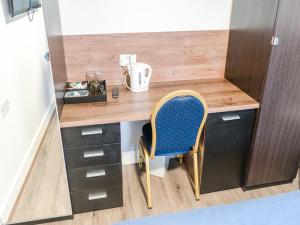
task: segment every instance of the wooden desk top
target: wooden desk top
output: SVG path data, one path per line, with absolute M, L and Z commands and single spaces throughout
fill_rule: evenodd
M 148 120 L 155 105 L 162 97 L 171 92 L 182 89 L 188 89 L 193 90 L 201 94 L 206 100 L 208 104 L 209 113 L 223 112 L 258 108 L 259 104 L 254 100 L 234 85 L 225 79 L 219 78 L 221 79 L 206 79 L 190 81 L 165 82 L 161 83 L 154 83 L 150 84 L 149 92 L 134 93 L 128 90 L 124 87 L 120 85 L 120 94 L 118 99 L 112 99 L 111 94 L 112 87 L 108 87 L 108 101 L 106 102 L 75 104 L 66 104 L 64 105 L 60 120 L 60 124 L 62 128 L 69 127 L 90 125 L 97 124 L 103 124 L 130 121 Z

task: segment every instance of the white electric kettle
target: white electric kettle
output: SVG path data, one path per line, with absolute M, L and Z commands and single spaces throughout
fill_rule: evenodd
M 127 88 L 134 92 L 140 92 L 147 91 L 149 88 L 149 84 L 152 73 L 152 68 L 148 65 L 144 63 L 140 63 L 136 62 L 138 63 L 134 63 L 127 66 L 128 72 L 127 76 L 125 78 L 125 84 Z M 127 83 L 127 78 L 128 74 L 130 78 L 130 88 L 129 85 Z

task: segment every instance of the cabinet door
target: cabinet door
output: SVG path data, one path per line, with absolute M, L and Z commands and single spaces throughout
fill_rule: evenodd
M 250 187 L 287 181 L 291 181 L 296 175 L 299 163 L 300 143 L 300 12 L 300 0 L 281 0 L 279 7 L 275 31 L 275 35 L 279 37 L 279 45 L 272 48 L 269 67 L 265 85 L 259 118 L 250 162 L 246 187 Z
M 260 102 L 264 80 L 266 75 L 271 48 L 270 42 L 273 34 L 278 4 L 279 0 L 234 0 L 233 3 L 229 41 L 225 74 L 226 78 L 235 84 L 258 102 Z
M 200 193 L 205 193 L 240 187 L 244 185 L 244 177 L 247 159 L 249 154 L 251 139 L 253 121 L 255 114 L 255 110 L 244 110 L 240 111 L 228 112 L 221 113 L 209 114 L 206 123 L 205 148 L 203 170 L 200 182 L 201 182 Z M 193 160 L 190 154 L 186 154 L 184 158 L 184 163 L 191 177 L 194 177 L 193 164 Z M 199 161 L 202 159 L 199 153 Z M 201 168 L 199 166 L 199 173 L 201 172 Z
M 223 113 L 209 114 L 206 125 L 205 149 L 201 188 L 200 189 L 200 193 L 205 193 L 240 187 L 244 185 L 244 177 L 246 166 L 247 158 L 249 154 L 253 121 L 255 110 L 246 110 L 244 111 L 240 111 Z

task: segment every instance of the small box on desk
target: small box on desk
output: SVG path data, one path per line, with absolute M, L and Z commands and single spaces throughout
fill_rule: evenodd
M 70 82 L 66 84 L 66 91 L 64 95 L 64 103 L 67 104 L 85 103 L 96 102 L 103 102 L 107 101 L 107 95 L 106 82 L 107 81 L 104 80 L 100 81 L 94 81 Z

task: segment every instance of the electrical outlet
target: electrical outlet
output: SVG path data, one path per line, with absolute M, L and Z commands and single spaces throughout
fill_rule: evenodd
M 136 63 L 136 54 L 121 54 L 120 57 L 120 66 L 126 66 L 131 64 Z
M 10 104 L 7 98 L 4 103 L 0 106 L 0 111 L 2 119 L 5 118 L 5 117 L 9 111 L 10 107 Z

